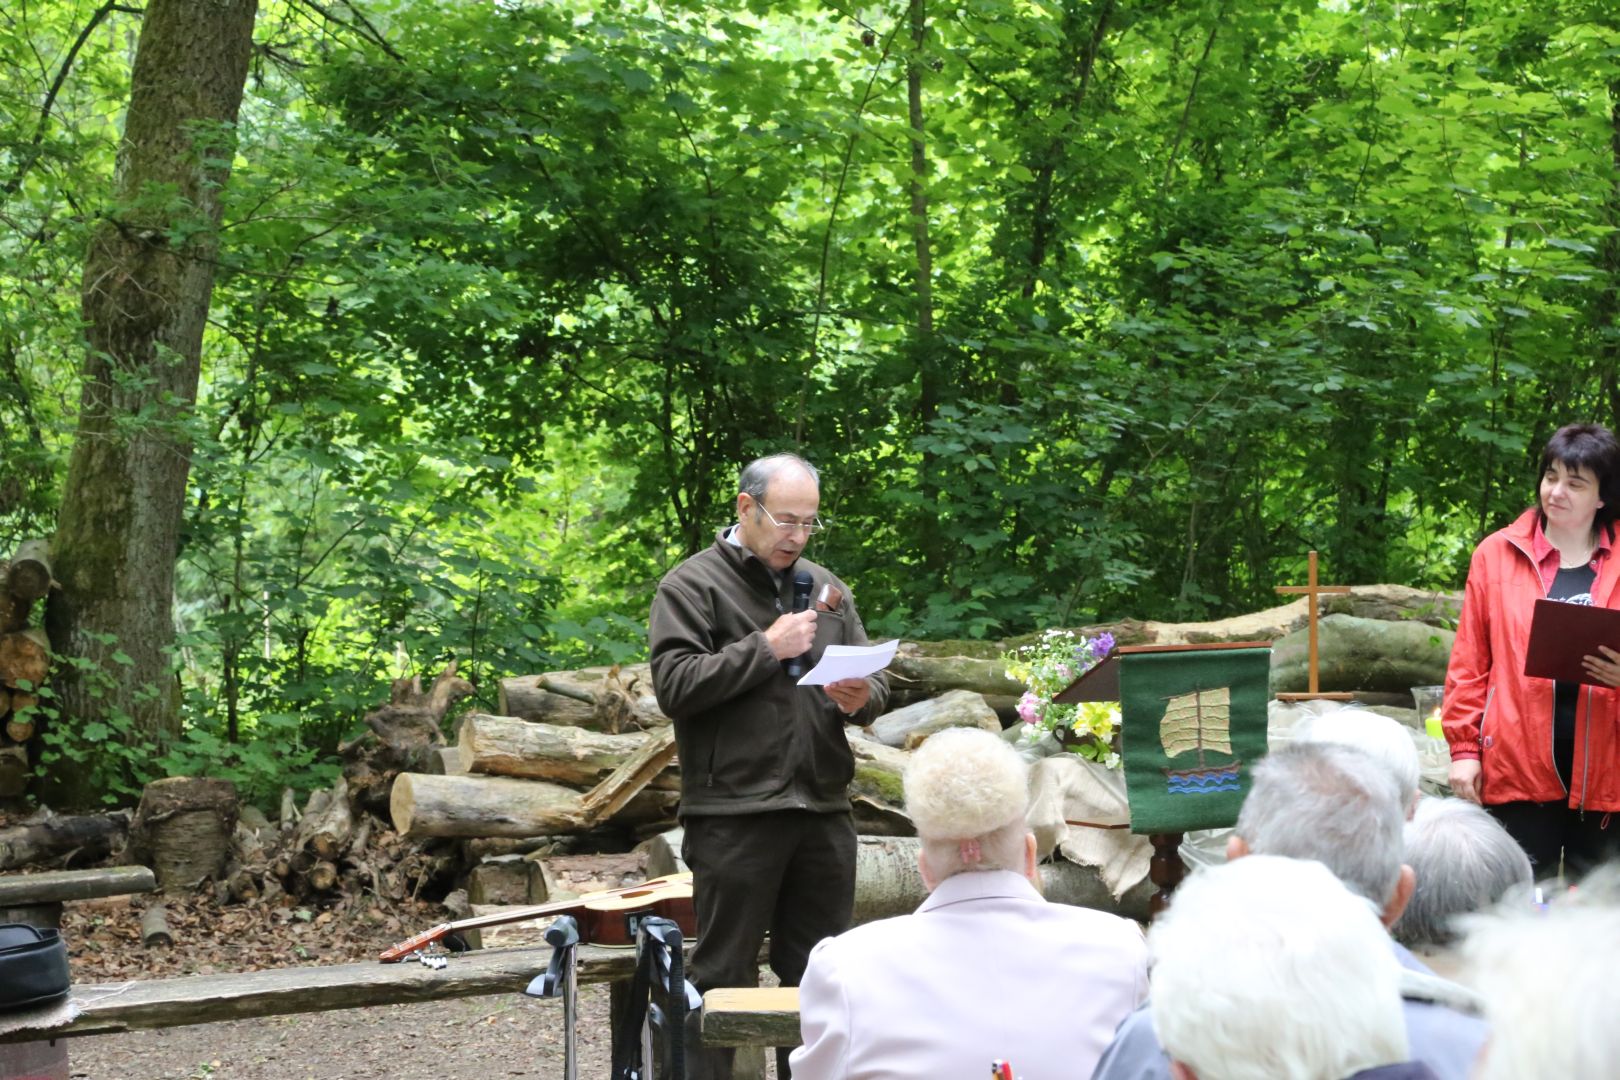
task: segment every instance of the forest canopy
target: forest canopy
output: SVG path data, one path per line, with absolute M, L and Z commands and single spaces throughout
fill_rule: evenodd
M 228 168 L 196 398 L 176 422 L 135 412 L 121 424 L 182 423 L 190 452 L 174 591 L 177 723 L 135 774 L 213 763 L 249 786 L 322 780 L 330 751 L 397 675 L 458 663 L 489 709 L 498 677 L 644 655 L 646 610 L 657 578 L 731 517 L 738 467 L 753 455 L 794 448 L 822 468 L 824 531 L 808 552 L 853 584 L 874 636 L 993 638 L 1120 617 L 1206 619 L 1266 606 L 1317 549 L 1328 580 L 1456 588 L 1475 540 L 1531 502 L 1540 445 L 1562 422 L 1614 422 L 1620 402 L 1620 18 L 1613 4 L 998 0 L 890 5 L 262 0 L 238 120 L 196 138 Z M 109 219 L 142 8 L 136 3 L 31 0 L 0 13 L 0 540 L 52 535 L 65 495 L 84 378 L 86 248 Z M 60 724 L 53 751 L 105 764 L 109 725 Z M 157 185 L 140 195 L 159 207 L 180 196 Z

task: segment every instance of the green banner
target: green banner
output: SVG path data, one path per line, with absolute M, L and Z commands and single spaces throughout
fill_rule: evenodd
M 1133 833 L 1171 833 L 1233 825 L 1250 784 L 1249 768 L 1267 752 L 1270 648 L 1218 648 L 1124 651 L 1120 661 L 1122 754 Z

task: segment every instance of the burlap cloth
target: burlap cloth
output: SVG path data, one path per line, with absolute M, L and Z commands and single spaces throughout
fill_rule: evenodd
M 0 1035 L 26 1030 L 39 1029 L 42 1038 L 49 1038 L 51 1029 L 67 1025 L 79 1016 L 88 1006 L 123 993 L 136 984 L 129 982 L 122 984 L 74 988 L 67 998 L 50 1005 L 12 1012 L 0 1012 Z

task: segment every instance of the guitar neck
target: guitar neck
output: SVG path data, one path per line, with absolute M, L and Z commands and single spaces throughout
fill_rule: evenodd
M 580 897 L 554 901 L 535 906 L 492 913 L 437 925 L 384 951 L 380 956 L 382 962 L 397 961 L 454 933 L 534 919 L 547 915 L 579 912 L 592 903 L 651 890 L 689 880 L 690 873 L 655 879 L 644 883 L 595 893 Z

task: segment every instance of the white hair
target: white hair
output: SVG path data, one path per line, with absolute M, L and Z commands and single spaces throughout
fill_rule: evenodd
M 1472 985 L 1481 993 L 1492 1035 L 1473 1073 L 1475 1080 L 1515 1080 L 1533 1076 L 1558 1077 L 1562 1080 L 1611 1080 L 1620 1061 L 1620 1026 L 1614 1019 L 1620 1008 L 1620 908 L 1610 905 L 1560 902 L 1547 911 L 1526 910 L 1473 920 L 1462 950 L 1471 972 Z
M 1320 861 L 1348 888 L 1380 906 L 1388 904 L 1399 883 L 1402 866 L 1404 811 L 1396 784 L 1388 769 L 1364 751 L 1337 743 L 1297 742 L 1274 751 L 1254 766 L 1252 787 L 1242 806 L 1235 831 L 1253 853 Z
M 1354 747 L 1370 754 L 1390 769 L 1397 783 L 1404 813 L 1409 815 L 1418 797 L 1420 768 L 1418 752 L 1407 727 L 1392 718 L 1361 708 L 1343 708 L 1336 711 L 1320 713 L 1308 719 L 1296 732 L 1297 741 L 1337 743 Z
M 1150 1004 L 1153 1024 L 1168 1055 L 1195 1071 L 1200 1080 L 1339 1080 L 1360 1070 L 1405 1061 L 1409 1050 L 1400 993 L 1400 969 L 1372 905 L 1349 892 L 1323 865 L 1307 861 L 1255 855 L 1197 872 L 1180 885 L 1167 911 L 1152 926 L 1148 938 L 1152 961 Z
M 1411 900 L 1391 931 L 1395 939 L 1413 948 L 1448 945 L 1459 937 L 1454 921 L 1458 916 L 1488 909 L 1517 887 L 1527 890 L 1534 878 L 1527 854 L 1500 823 L 1479 806 L 1457 798 L 1429 798 L 1421 801 L 1414 817 L 1405 830 L 1405 862 L 1413 868 L 1416 884 Z
M 819 471 L 802 457 L 789 451 L 758 458 L 747 464 L 742 470 L 739 477 L 739 493 L 748 494 L 757 504 L 763 501 L 770 480 L 786 468 L 796 467 L 802 470 L 819 486 Z
M 976 729 L 954 728 L 933 734 L 912 754 L 903 775 L 906 810 L 915 824 L 929 868 L 937 881 L 966 870 L 1022 870 L 1028 801 L 1028 765 L 1012 747 L 991 733 Z M 964 842 L 978 850 L 978 858 L 964 857 Z

